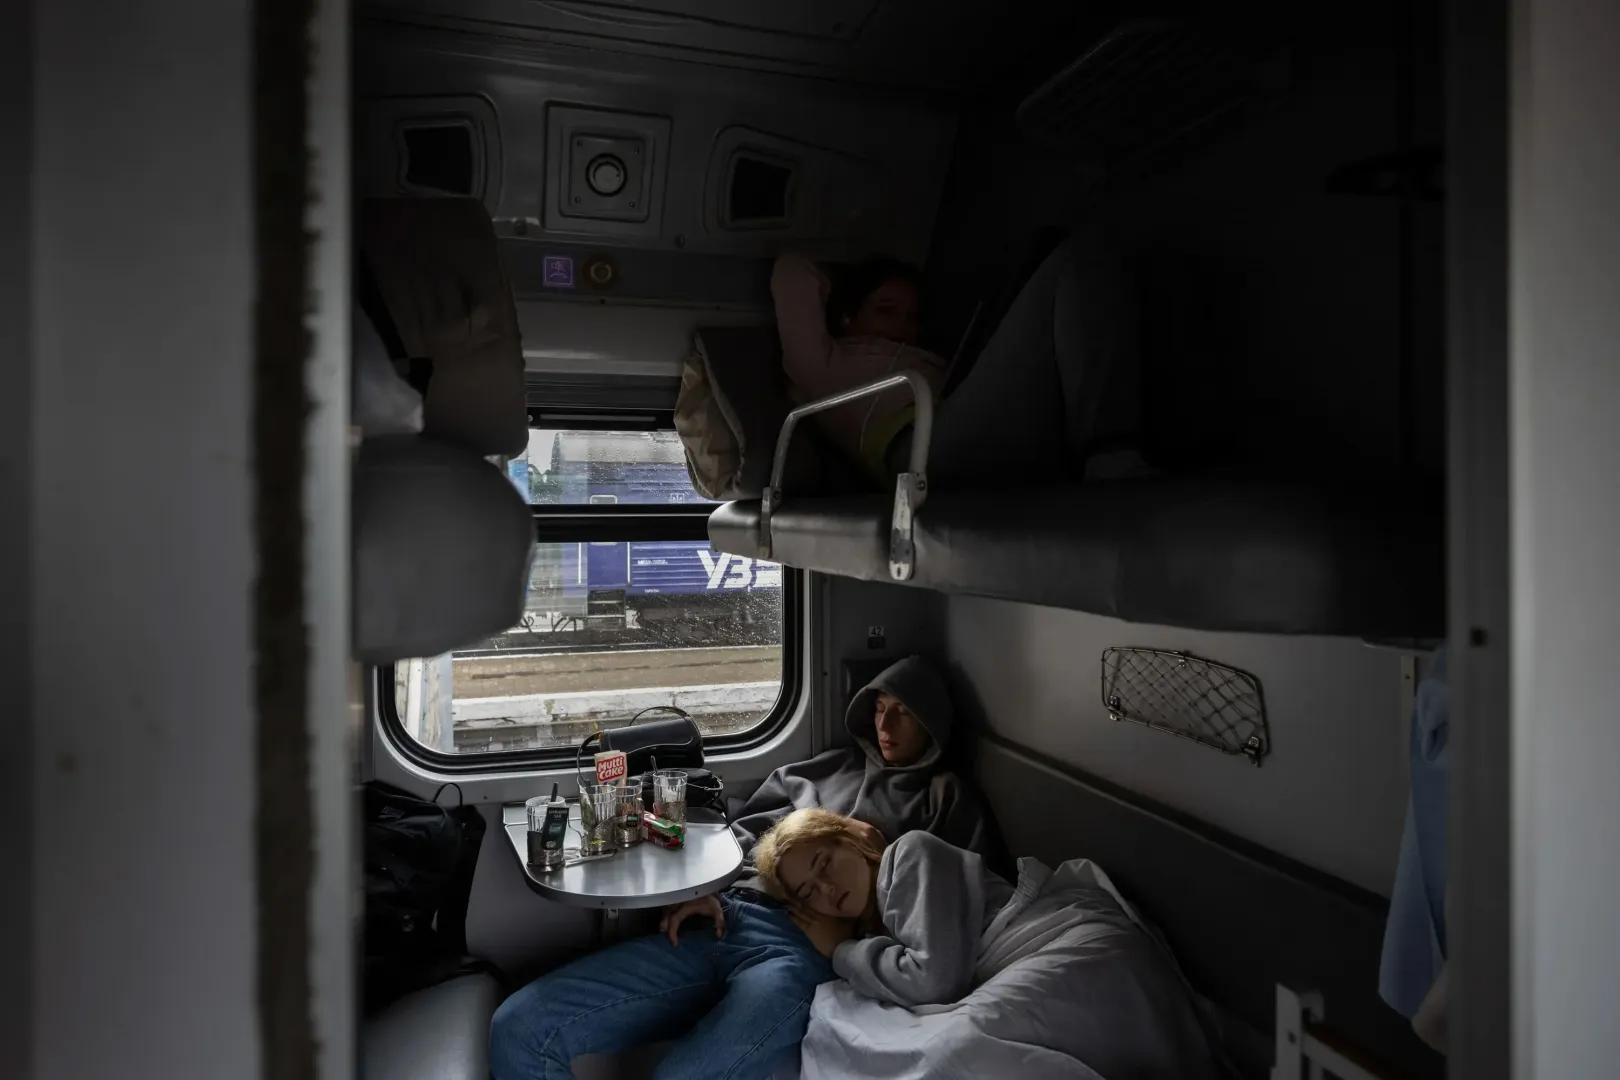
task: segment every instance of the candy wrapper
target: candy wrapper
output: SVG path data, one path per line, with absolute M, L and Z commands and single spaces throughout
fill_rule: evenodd
M 647 841 L 669 849 L 677 849 L 684 846 L 684 825 L 654 816 L 651 812 L 643 812 L 643 832 Z

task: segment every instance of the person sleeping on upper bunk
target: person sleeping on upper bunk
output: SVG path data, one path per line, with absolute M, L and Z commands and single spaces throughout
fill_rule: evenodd
M 1082 477 L 1102 435 L 1117 434 L 1122 418 L 1102 414 L 1114 377 L 1135 370 L 1135 322 L 1127 276 L 1100 236 L 1058 244 L 1024 285 L 967 374 L 936 410 L 927 469 L 930 480 L 952 483 L 1016 483 Z M 950 366 L 939 356 L 917 346 L 922 275 L 912 267 L 886 256 L 870 259 L 833 277 L 802 255 L 790 253 L 778 258 L 772 274 L 772 291 L 789 395 L 800 405 L 907 369 L 921 373 L 938 398 L 946 387 Z M 832 444 L 873 478 L 889 480 L 908 467 L 913 406 L 909 390 L 901 387 L 815 415 L 814 420 Z
M 837 942 L 822 922 L 798 918 L 751 873 L 727 891 L 671 907 L 664 914 L 660 932 L 614 945 L 536 980 L 501 1004 L 491 1026 L 491 1068 L 495 1080 L 535 1080 L 572 1076 L 569 1063 L 581 1054 L 613 1052 L 670 1038 L 677 1041 L 654 1075 L 662 1080 L 706 1077 L 765 1078 L 796 1051 L 817 984 L 833 977 L 828 958 Z M 731 827 L 749 862 L 761 835 L 797 808 L 825 806 L 845 814 L 870 846 L 921 829 L 972 851 L 987 851 L 992 833 L 980 799 L 946 765 L 954 713 L 943 677 L 919 657 L 910 657 L 887 668 L 853 697 L 844 721 L 854 744 L 776 770 L 742 807 Z
M 948 365 L 939 356 L 917 346 L 922 277 L 916 269 L 896 259 L 876 256 L 842 272 L 836 289 L 830 276 L 806 257 L 789 252 L 776 260 L 771 283 L 790 397 L 800 405 L 907 369 L 920 373 L 937 396 L 943 389 Z M 814 420 L 833 445 L 872 474 L 882 471 L 883 449 L 910 420 L 913 412 L 909 392 L 902 388 L 850 403 L 817 415 Z
M 835 941 L 830 962 L 840 981 L 817 991 L 803 1048 L 803 1078 L 924 1078 L 937 1075 L 1213 1079 L 1216 1067 L 1194 998 L 1171 957 L 1099 868 L 1081 859 L 1051 871 L 1034 859 L 1020 860 L 1017 887 L 988 869 L 980 856 L 927 833 L 912 832 L 885 844 L 851 817 L 807 807 L 788 815 L 763 837 L 754 855 L 760 879 L 820 941 Z

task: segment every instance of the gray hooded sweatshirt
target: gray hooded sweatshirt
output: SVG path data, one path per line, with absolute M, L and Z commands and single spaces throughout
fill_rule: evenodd
M 887 931 L 881 935 L 842 942 L 832 956 L 834 971 L 868 996 L 907 1007 L 955 1002 L 968 991 L 984 933 L 1013 894 L 1013 886 L 985 868 L 981 857 L 924 834 L 914 834 L 897 839 L 886 849 L 874 883 L 878 909 Z
M 844 720 L 855 745 L 825 752 L 810 760 L 778 768 L 746 802 L 731 827 L 751 866 L 754 846 L 770 827 L 795 808 L 820 807 L 857 818 L 878 828 L 890 842 L 905 833 L 921 829 L 954 846 L 983 854 L 991 839 L 981 801 L 941 762 L 952 732 L 953 710 L 945 682 L 933 667 L 915 655 L 889 666 L 853 697 Z M 874 716 L 877 693 L 888 692 L 905 704 L 931 736 L 932 744 L 918 761 L 905 767 L 888 764 L 877 746 Z M 738 884 L 760 889 L 755 879 L 745 878 Z

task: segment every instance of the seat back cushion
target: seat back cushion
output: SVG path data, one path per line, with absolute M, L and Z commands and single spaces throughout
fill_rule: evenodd
M 437 655 L 504 631 L 521 620 L 535 544 L 533 520 L 526 503 L 502 472 L 465 447 L 415 436 L 389 436 L 363 441 L 357 457 L 353 492 L 354 590 L 354 644 L 356 657 L 370 664 Z
M 424 390 L 424 434 L 456 441 L 483 455 L 522 453 L 528 438 L 524 361 L 512 286 L 502 266 L 492 222 L 481 200 L 446 198 L 391 198 L 365 200 L 360 215 L 361 252 L 405 357 L 431 360 L 431 373 Z
M 366 1023 L 362 1033 L 361 1080 L 489 1080 L 489 1026 L 500 997 L 499 985 L 490 975 L 480 974 L 460 977 L 403 997 Z
M 696 489 L 708 499 L 758 498 L 770 481 L 778 435 L 795 402 L 789 397 L 776 330 L 771 326 L 705 328 L 698 331 L 684 372 L 676 412 L 676 427 L 686 448 L 689 468 Z M 864 483 L 857 469 L 823 438 L 814 423 L 801 423 L 796 429 L 783 477 L 784 488 L 793 495 L 858 490 Z

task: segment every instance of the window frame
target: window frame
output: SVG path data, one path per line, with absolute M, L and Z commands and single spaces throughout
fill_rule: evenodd
M 689 504 L 605 504 L 560 506 L 553 504 L 531 506 L 537 543 L 708 540 L 707 518 L 718 503 Z M 409 735 L 398 712 L 394 663 L 376 668 L 377 723 L 385 740 L 407 761 L 435 775 L 532 773 L 574 767 L 578 746 L 456 754 L 426 748 Z M 782 565 L 782 686 L 775 704 L 754 727 L 744 732 L 702 738 L 705 754 L 744 754 L 777 739 L 799 708 L 805 686 L 803 632 L 805 585 L 803 571 Z

